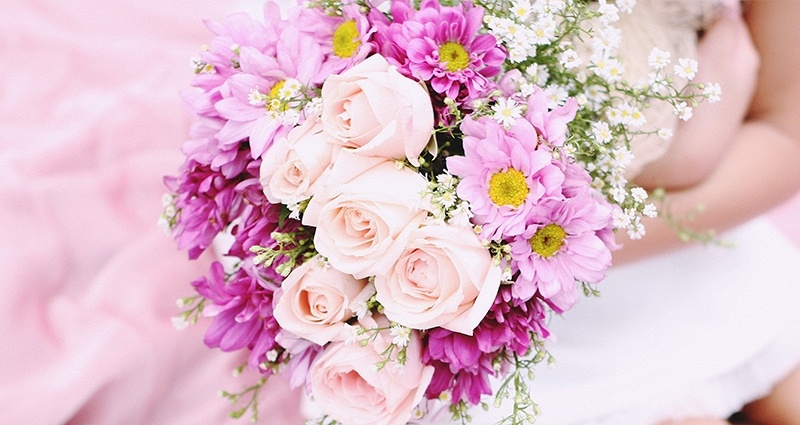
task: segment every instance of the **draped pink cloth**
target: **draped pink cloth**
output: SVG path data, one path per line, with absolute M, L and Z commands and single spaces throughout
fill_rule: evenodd
M 207 271 L 209 256 L 193 263 L 155 223 L 161 209 L 162 175 L 175 172 L 182 159 L 179 148 L 186 135 L 190 119 L 177 94 L 191 79 L 189 60 L 211 36 L 200 19 L 220 19 L 233 9 L 231 2 L 203 0 L 182 3 L 150 0 L 131 2 L 37 0 L 29 2 L 0 0 L 0 251 L 0 424 L 201 424 L 240 423 L 226 417 L 231 408 L 219 390 L 239 391 L 256 380 L 231 375 L 243 358 L 204 347 L 202 340 L 207 321 L 179 332 L 172 327 L 169 319 L 179 312 L 174 300 L 193 293 L 189 282 Z M 270 424 L 299 424 L 297 393 L 288 392 L 279 378 L 261 399 L 262 413 Z
M 253 381 L 230 373 L 243 359 L 206 348 L 201 341 L 207 322 L 178 333 L 168 320 L 178 312 L 175 299 L 192 293 L 188 282 L 206 272 L 210 257 L 192 263 L 155 224 L 161 208 L 161 175 L 174 173 L 182 158 L 178 150 L 191 121 L 176 93 L 190 81 L 189 59 L 210 36 L 200 18 L 219 19 L 233 7 L 225 1 L 204 0 L 185 2 L 146 0 L 131 2 L 34 0 L 28 2 L 0 0 L 0 251 L 0 424 L 225 424 L 229 404 L 217 394 L 220 389 L 237 390 Z M 299 424 L 297 393 L 287 391 L 281 379 L 274 379 L 261 402 L 265 424 Z M 773 215 L 800 246 L 799 198 Z

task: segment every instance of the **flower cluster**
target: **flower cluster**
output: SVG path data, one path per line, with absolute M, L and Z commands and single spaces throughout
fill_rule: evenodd
M 492 389 L 490 377 L 516 376 L 546 358 L 547 317 L 570 310 L 582 291 L 601 281 L 611 263 L 615 229 L 641 236 L 641 216 L 656 214 L 643 188 L 630 188 L 622 173 L 632 157 L 628 143 L 643 131 L 647 101 L 669 101 L 685 119 L 696 99 L 718 97 L 718 87 L 687 84 L 676 88 L 664 74 L 670 59 L 666 52 L 654 51 L 650 58 L 654 71 L 650 82 L 626 82 L 623 63 L 613 55 L 619 39 L 611 24 L 634 2 L 600 3 L 597 8 L 566 0 L 446 2 L 401 0 L 381 3 L 337 1 L 302 4 L 282 12 L 276 3 L 265 3 L 263 21 L 238 13 L 221 23 L 208 22 L 215 39 L 192 62 L 196 77 L 183 96 L 196 118 L 183 149 L 186 159 L 176 176 L 166 177 L 165 209 L 160 220 L 192 260 L 213 245 L 234 261 L 213 264 L 208 277 L 198 278 L 181 320 L 193 322 L 202 316 L 214 318 L 204 340 L 209 347 L 250 352 L 247 366 L 264 374 L 288 373 L 293 385 L 305 387 L 329 420 L 351 425 L 376 423 L 400 425 L 437 416 L 437 409 L 463 419 L 490 395 L 514 398 L 516 408 L 531 403 L 529 394 Z M 677 77 L 692 79 L 697 63 L 680 59 L 673 69 Z M 531 418 L 512 415 L 506 420 L 517 424 Z

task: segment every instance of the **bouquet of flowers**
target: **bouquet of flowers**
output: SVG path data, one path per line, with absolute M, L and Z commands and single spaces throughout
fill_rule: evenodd
M 263 22 L 242 13 L 207 25 L 216 36 L 193 62 L 195 81 L 182 95 L 196 117 L 183 151 L 187 157 L 177 175 L 164 178 L 169 190 L 161 220 L 192 260 L 213 245 L 232 261 L 213 263 L 208 275 L 191 282 L 198 295 L 182 299 L 177 325 L 213 318 L 204 340 L 209 347 L 250 353 L 246 366 L 260 372 L 264 378 L 241 393 L 223 395 L 245 404 L 232 415 L 257 414 L 257 390 L 271 374 L 287 373 L 293 386 L 303 386 L 325 416 L 318 421 L 351 425 L 421 423 L 444 414 L 455 420 L 467 421 L 471 406 L 491 404 L 491 397 L 514 400 L 506 422 L 529 423 L 538 411 L 525 380 L 536 363 L 547 360 L 548 315 L 567 312 L 583 293 L 592 294 L 611 262 L 616 229 L 639 238 L 644 232 L 640 217 L 656 215 L 644 189 L 630 187 L 623 173 L 632 156 L 629 143 L 636 136 L 670 137 L 667 130 L 646 128 L 645 110 L 651 102 L 668 102 L 686 120 L 697 100 L 716 97 L 719 87 L 691 83 L 697 63 L 683 58 L 670 74 L 669 53 L 655 49 L 650 56 L 652 72 L 646 80 L 629 82 L 622 78 L 625 65 L 614 55 L 620 39 L 612 24 L 633 6 L 633 0 L 594 4 L 566 0 L 390 1 L 320 0 L 283 10 L 274 2 L 265 3 Z M 490 379 L 503 383 L 493 389 Z

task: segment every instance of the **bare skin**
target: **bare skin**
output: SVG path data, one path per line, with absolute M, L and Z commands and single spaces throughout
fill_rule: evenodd
M 753 95 L 742 121 L 722 120 L 709 110 L 710 117 L 699 115 L 676 133 L 674 144 L 663 160 L 648 167 L 640 178 L 640 183 L 647 187 L 663 186 L 669 189 L 665 204 L 673 216 L 680 217 L 702 204 L 705 208 L 695 221 L 686 224 L 697 230 L 711 229 L 726 230 L 761 214 L 782 203 L 800 190 L 800 120 L 797 103 L 800 98 L 800 56 L 796 53 L 800 42 L 800 0 L 763 0 L 746 2 L 744 18 L 761 61 Z M 750 420 L 761 425 L 800 424 L 800 367 L 775 387 L 769 395 L 746 406 L 744 412 Z M 621 234 L 625 247 L 615 254 L 615 264 L 628 262 L 674 249 L 684 245 L 661 219 L 647 221 L 647 235 L 643 240 L 627 241 Z M 754 65 L 748 55 L 738 24 L 723 19 L 727 36 L 706 39 L 719 43 L 730 37 L 738 40 L 745 54 L 723 62 L 723 67 L 713 69 L 708 78 L 735 82 L 736 73 Z M 733 85 L 733 91 L 724 89 L 723 97 L 733 93 L 736 99 L 722 107 L 730 109 L 721 117 L 736 116 L 733 112 L 749 97 L 748 74 L 743 72 L 742 86 Z M 699 418 L 678 422 L 667 422 L 659 425 L 720 425 L 728 423 L 718 418 Z M 708 62 L 713 64 L 715 52 L 724 58 L 725 51 L 700 48 L 700 52 L 708 55 Z M 696 148 L 705 137 L 711 137 L 711 143 L 700 150 Z M 696 172 L 680 176 L 688 163 Z M 727 135 L 718 139 L 711 131 Z M 716 123 L 712 126 L 703 124 L 707 119 Z M 737 71 L 726 76 L 726 69 Z M 716 36 L 712 27 L 708 35 Z

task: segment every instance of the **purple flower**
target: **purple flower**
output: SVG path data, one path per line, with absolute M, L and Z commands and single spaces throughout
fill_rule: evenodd
M 271 204 L 267 202 L 260 205 L 249 204 L 243 213 L 241 222 L 231 229 L 234 240 L 227 254 L 242 259 L 247 259 L 256 256 L 248 250 L 251 246 L 258 246 L 275 248 L 279 245 L 272 236 L 272 232 L 276 231 L 285 233 L 296 232 L 300 226 L 300 222 L 286 217 L 281 224 L 280 216 L 282 208 L 281 204 Z M 282 255 L 274 260 L 270 267 L 259 269 L 264 277 L 276 281 L 280 281 L 284 278 L 274 270 L 288 259 Z M 291 249 L 291 246 L 285 246 L 286 249 Z M 310 240 L 314 235 L 308 235 Z
M 193 161 L 189 161 L 182 167 L 180 176 L 175 177 L 169 176 L 164 178 L 165 185 L 171 190 L 177 194 L 176 207 L 180 212 L 176 223 L 172 230 L 172 235 L 178 242 L 179 249 L 187 249 L 191 259 L 196 259 L 211 243 L 215 236 L 241 214 L 244 206 L 243 197 L 234 189 L 241 179 L 228 179 L 218 171 L 214 171 L 208 166 Z
M 545 324 L 547 316 L 545 306 L 541 299 L 534 297 L 527 300 L 522 300 L 513 296 L 512 286 L 504 285 L 499 292 L 492 307 L 474 333 L 479 349 L 487 354 L 503 350 L 523 356 L 531 347 L 532 342 L 531 334 L 537 334 L 541 340 L 549 337 L 550 333 Z
M 426 391 L 426 397 L 435 398 L 448 389 L 452 392 L 453 401 L 466 400 L 473 404 L 478 404 L 482 395 L 488 395 L 492 394 L 488 376 L 495 374 L 492 365 L 492 356 L 482 353 L 478 347 L 476 338 L 453 332 L 440 328 L 435 328 L 428 332 L 425 338 L 423 357 L 423 362 L 434 367 L 434 375 Z
M 259 277 L 251 267 L 243 266 L 227 279 L 222 265 L 218 262 L 212 263 L 209 277 L 201 277 L 192 283 L 197 292 L 207 300 L 202 313 L 208 317 L 213 317 L 213 321 L 206 333 L 204 341 L 210 348 L 219 348 L 223 351 L 234 351 L 246 348 L 251 351 L 248 363 L 250 367 L 255 369 L 266 360 L 266 353 L 271 350 L 280 348 L 274 339 L 280 328 L 273 316 L 272 304 L 274 291 L 279 288 L 279 284 Z
M 481 28 L 484 10 L 469 3 L 462 3 L 453 7 L 444 7 L 436 0 L 424 0 L 416 12 L 405 2 L 393 2 L 391 11 L 395 21 L 389 24 L 377 18 L 375 24 L 378 29 L 376 39 L 381 53 L 398 65 L 401 71 L 414 78 L 429 82 L 434 91 L 461 102 L 465 97 L 476 98 L 494 87 L 488 78 L 497 75 L 506 56 L 492 35 L 478 33 Z M 466 95 L 462 95 L 462 89 L 466 89 Z
M 523 300 L 513 297 L 511 286 L 502 286 L 491 309 L 475 330 L 472 337 L 437 328 L 428 332 L 425 338 L 425 349 L 422 360 L 435 367 L 433 379 L 426 392 L 428 398 L 438 397 L 443 391 L 451 390 L 453 397 L 453 401 L 466 400 L 473 404 L 479 403 L 482 394 L 491 395 L 489 377 L 497 373 L 493 366 L 498 356 L 512 354 L 525 355 L 532 346 L 532 334 L 537 334 L 541 340 L 549 337 L 549 332 L 545 325 L 546 316 L 544 303 L 538 298 Z

